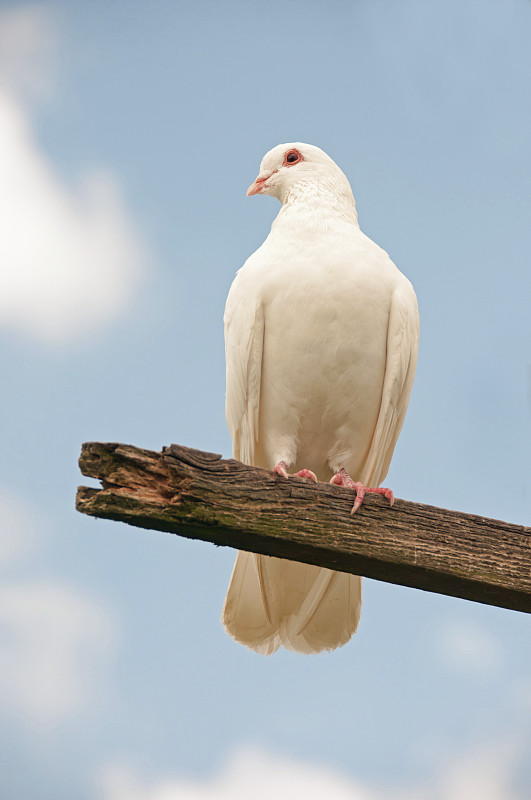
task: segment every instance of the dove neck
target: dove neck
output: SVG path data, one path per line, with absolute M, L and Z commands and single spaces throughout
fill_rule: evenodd
M 290 221 L 295 218 L 311 227 L 328 228 L 339 222 L 352 224 L 359 228 L 354 197 L 348 183 L 344 186 L 334 182 L 316 181 L 306 181 L 291 185 L 282 200 L 282 207 L 275 221 L 281 223 Z

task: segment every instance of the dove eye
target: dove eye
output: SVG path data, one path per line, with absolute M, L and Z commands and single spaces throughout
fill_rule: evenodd
M 291 166 L 303 160 L 302 154 L 296 149 L 288 151 L 285 155 L 284 162 L 284 166 Z

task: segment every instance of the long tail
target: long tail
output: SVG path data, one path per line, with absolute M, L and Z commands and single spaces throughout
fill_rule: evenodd
M 237 556 L 222 614 L 223 626 L 235 640 L 263 655 L 272 654 L 282 645 L 290 650 L 302 653 L 315 653 L 325 650 L 331 650 L 343 645 L 351 638 L 358 625 L 361 608 L 361 578 L 311 565 L 240 551 Z

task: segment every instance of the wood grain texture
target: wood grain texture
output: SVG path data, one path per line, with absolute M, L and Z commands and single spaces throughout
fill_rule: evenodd
M 531 613 L 531 529 L 495 520 L 396 499 L 393 508 L 381 496 L 367 495 L 360 510 L 351 517 L 353 493 L 348 489 L 298 478 L 285 479 L 270 472 L 212 454 L 172 444 L 160 453 L 116 443 L 85 443 L 79 461 L 83 475 L 101 480 L 102 488 L 79 487 L 75 506 L 82 513 L 236 548 L 304 562 L 385 581 L 511 609 Z

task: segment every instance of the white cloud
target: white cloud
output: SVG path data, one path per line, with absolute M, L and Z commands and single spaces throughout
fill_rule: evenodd
M 96 689 L 101 687 L 102 669 L 106 664 L 113 639 L 113 627 L 108 616 L 88 598 L 72 588 L 54 582 L 36 582 L 5 584 L 0 587 L 0 706 L 34 722 L 53 723 L 65 715 L 85 709 L 94 698 Z
M 468 751 L 439 775 L 440 791 L 432 794 L 433 800 L 482 800 L 524 800 L 514 789 L 514 774 L 519 760 L 522 755 L 520 745 L 508 739 L 503 739 L 481 747 Z
M 58 344 L 92 332 L 127 308 L 141 278 L 144 258 L 142 248 L 124 206 L 117 180 L 107 169 L 88 170 L 75 187 L 69 186 L 41 149 L 32 131 L 30 112 L 22 85 L 39 92 L 39 76 L 51 71 L 40 67 L 51 42 L 51 23 L 43 27 L 44 12 L 40 9 L 0 13 L 0 51 L 2 42 L 10 43 L 0 61 L 0 215 L 3 224 L 0 234 L 0 326 L 14 328 L 49 344 Z
M 98 790 L 102 800 L 247 800 L 251 798 L 255 800 L 297 800 L 302 797 L 306 800 L 413 800 L 523 800 L 513 789 L 514 768 L 520 755 L 520 748 L 512 742 L 502 740 L 462 755 L 442 766 L 432 779 L 421 785 L 398 788 L 370 786 L 322 766 L 250 749 L 235 754 L 218 774 L 211 779 L 197 781 L 183 778 L 170 778 L 148 781 L 141 778 L 133 768 L 115 765 L 104 770 L 99 777 Z
M 497 672 L 502 665 L 503 655 L 499 641 L 486 629 L 471 620 L 460 619 L 447 622 L 436 632 L 436 649 L 441 660 L 454 670 L 476 674 L 487 675 Z
M 114 625 L 106 611 L 97 603 L 74 587 L 47 580 L 7 580 L 3 575 L 0 587 L 0 709 L 22 716 L 25 720 L 40 723 L 53 723 L 66 715 L 82 711 L 103 692 L 104 674 L 115 639 Z M 35 544 L 35 533 L 43 525 L 25 502 L 11 491 L 0 487 L 0 567 L 4 568 L 14 560 L 22 558 Z
M 170 778 L 150 783 L 141 779 L 132 769 L 118 766 L 108 768 L 101 776 L 100 785 L 103 800 L 249 800 L 294 799 L 318 800 L 379 800 L 375 793 L 328 769 L 253 750 L 246 750 L 235 755 L 221 772 L 211 780 L 203 781 Z

